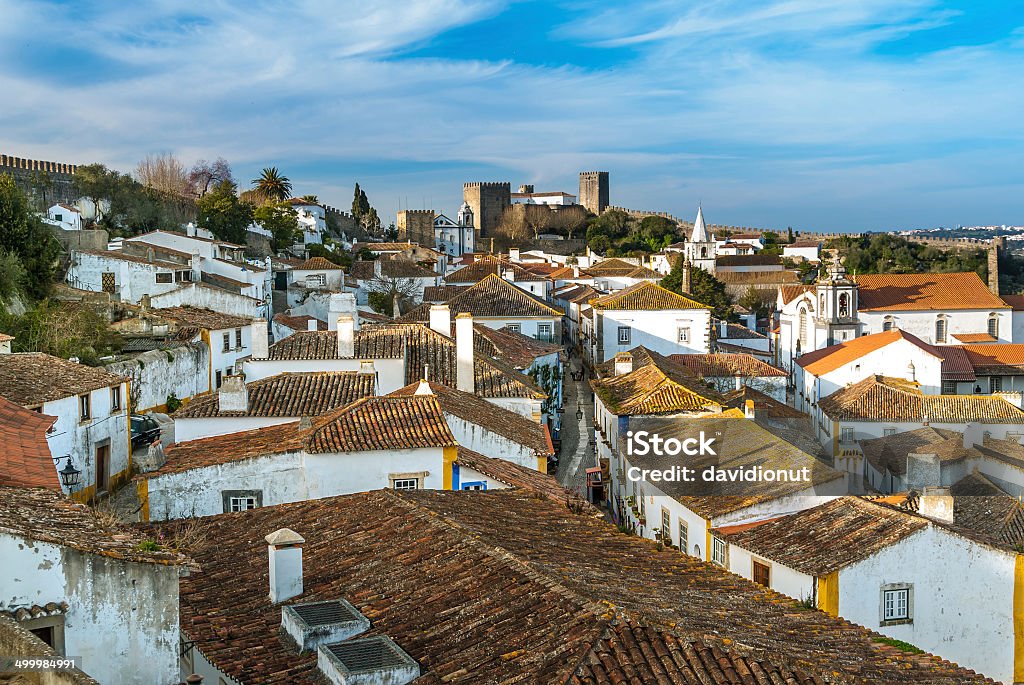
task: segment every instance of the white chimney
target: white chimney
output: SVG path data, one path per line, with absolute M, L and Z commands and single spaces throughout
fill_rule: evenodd
M 734 384 L 735 390 L 741 390 L 743 387 L 743 378 L 741 374 L 737 373 L 734 377 Z
M 455 318 L 456 336 L 457 378 L 456 386 L 458 390 L 474 394 L 475 388 L 473 329 L 473 319 L 471 313 L 460 313 Z
M 502 278 L 509 282 L 515 282 L 515 275 L 514 270 L 510 269 L 505 269 L 502 273 Z
M 909 361 L 907 369 L 908 373 L 908 379 L 912 382 L 916 382 L 916 368 L 913 361 Z
M 579 265 L 575 265 L 572 267 L 573 271 L 573 277 L 574 279 L 578 279 L 580 275 Z
M 318 331 L 318 321 L 314 318 L 310 318 L 312 319 L 307 320 L 307 331 Z
M 342 314 L 348 314 L 352 316 L 354 320 L 356 330 L 358 330 L 359 326 L 355 296 L 353 293 L 333 293 L 330 297 L 328 307 L 328 316 L 327 318 L 329 330 L 336 330 L 336 324 L 338 316 Z
M 337 316 L 336 336 L 337 334 L 338 358 L 350 358 L 355 355 L 354 342 L 354 317 L 350 314 L 341 314 Z
M 615 355 L 614 360 L 614 375 L 619 376 L 631 373 L 633 369 L 633 360 L 632 355 L 628 352 L 620 352 Z
M 520 262 L 520 248 L 516 247 L 509 247 L 509 257 L 510 261 L 515 262 Z
M 248 408 L 247 388 L 244 381 L 244 377 L 240 375 L 232 375 L 224 378 L 221 386 L 218 391 L 218 403 L 219 411 L 224 412 L 246 412 Z
M 954 499 L 948 486 L 929 486 L 924 488 L 919 498 L 918 513 L 925 516 L 950 523 L 954 522 Z
M 970 422 L 965 425 L 963 432 L 963 447 L 966 449 L 983 446 L 984 442 L 984 432 L 982 424 L 975 422 Z
M 756 413 L 754 403 L 752 399 L 747 399 L 744 404 L 744 412 L 745 418 L 752 420 L 756 418 Z
M 414 393 L 414 395 L 420 396 L 427 395 L 434 395 L 427 380 L 420 380 Z
M 194 223 L 189 222 L 186 226 L 186 235 L 189 237 L 196 237 L 196 227 Z
M 192 273 L 192 277 L 193 281 L 197 282 L 201 281 L 202 268 L 201 267 L 202 257 L 198 251 L 194 251 L 190 258 L 190 266 Z
M 430 306 L 429 319 L 429 325 L 432 330 L 441 334 L 447 337 L 451 335 L 451 313 L 449 305 L 445 304 L 435 304 Z
M 252 341 L 251 346 L 253 359 L 266 359 L 269 355 L 268 322 L 265 318 L 255 318 L 252 323 Z
M 269 564 L 269 597 L 274 604 L 302 594 L 303 588 L 302 546 L 304 539 L 295 532 L 286 527 L 264 537 L 268 544 Z
M 724 339 L 728 337 L 728 325 L 726 320 L 722 319 L 720 322 L 720 331 L 719 338 Z

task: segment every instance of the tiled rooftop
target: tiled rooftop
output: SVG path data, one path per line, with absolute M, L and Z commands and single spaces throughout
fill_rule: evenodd
M 587 275 L 593 277 L 626 277 L 630 274 L 636 272 L 639 267 L 637 264 L 617 258 L 609 258 L 592 265 L 585 270 Z
M 871 274 L 857 276 L 859 309 L 863 311 L 966 310 L 990 310 L 1007 309 L 1008 305 L 990 291 L 977 273 L 973 272 L 952 273 Z
M 535 317 L 552 318 L 561 316 L 562 312 L 523 289 L 495 275 L 488 275 L 474 285 L 459 293 L 447 301 L 453 317 L 460 313 L 470 313 L 475 317 L 486 318 L 490 317 L 521 318 Z M 430 304 L 423 304 L 403 316 L 400 320 L 407 322 L 419 322 L 429 320 Z
M 117 386 L 124 381 L 123 377 L 109 373 L 102 368 L 91 367 L 42 353 L 26 353 L 0 354 L 0 396 L 25 407 L 34 408 L 46 402 L 87 393 L 105 387 Z
M 439 286 L 426 286 L 423 291 L 422 301 L 432 303 L 441 303 L 446 302 L 453 297 L 467 289 L 470 286 L 462 285 L 441 285 Z
M 460 446 L 457 450 L 459 464 L 466 466 L 510 487 L 542 495 L 555 502 L 562 504 L 572 501 L 578 507 L 597 516 L 602 515 L 598 509 L 576 494 L 562 487 L 553 476 L 522 466 L 501 458 L 489 457 Z
M 209 661 L 236 681 L 266 684 L 317 682 L 316 654 L 297 655 L 279 637 L 280 609 L 267 598 L 267 534 L 287 526 L 303 537 L 304 593 L 292 603 L 345 598 L 373 622 L 372 633 L 386 634 L 419 663 L 423 674 L 414 685 L 489 683 L 585 684 L 710 683 L 717 685 L 860 683 L 876 685 L 965 685 L 990 681 L 931 655 L 912 655 L 876 642 L 877 633 L 816 611 L 797 610 L 794 601 L 699 560 L 671 551 L 657 552 L 649 541 L 620 533 L 611 523 L 570 513 L 563 505 L 524 491 L 398 493 L 386 490 L 257 509 L 198 520 L 208 539 L 219 541 L 197 553 L 201 569 L 181 580 L 182 631 Z
M 545 277 L 533 273 L 521 265 L 508 260 L 490 256 L 485 256 L 468 265 L 447 275 L 444 280 L 449 284 L 470 284 L 477 283 L 492 275 L 503 278 L 505 271 L 512 271 L 515 281 L 543 281 Z
M 748 354 L 738 353 L 709 353 L 705 354 L 679 354 L 669 355 L 668 359 L 684 366 L 691 370 L 694 374 L 704 378 L 727 377 L 733 377 L 738 375 L 744 377 L 787 377 L 786 372 Z
M 793 408 L 754 388 L 744 385 L 741 389 L 731 391 L 725 394 L 726 406 L 743 410 L 748 399 L 754 401 L 755 415 L 769 419 L 809 419 L 808 415 Z
M 663 356 L 638 346 L 629 352 L 633 360 L 632 372 L 618 376 L 610 375 L 590 382 L 592 387 L 607 409 L 617 415 L 650 415 L 683 412 L 695 412 L 716 411 L 724 404 L 724 399 L 714 390 L 708 387 L 687 369 Z M 601 368 L 613 374 L 614 362 L 608 361 Z
M 295 331 L 308 331 L 308 322 L 315 320 L 317 323 L 317 330 L 322 331 L 328 330 L 327 323 L 310 315 L 304 315 L 292 316 L 282 313 L 274 314 L 274 321 Z
M 213 331 L 246 327 L 252 324 L 251 319 L 226 314 L 208 309 L 188 306 L 175 307 L 150 310 L 152 314 L 162 318 L 175 321 L 180 325 L 188 327 L 204 329 Z
M 495 358 L 499 358 L 517 369 L 527 369 L 537 358 L 561 351 L 561 346 L 555 343 L 544 342 L 505 327 L 498 329 L 494 329 L 481 324 L 474 324 L 474 344 L 476 353 Z
M 711 309 L 705 305 L 695 300 L 673 292 L 656 283 L 645 281 L 610 294 L 590 299 L 589 304 L 596 309 L 610 309 L 635 311 L 668 310 Z
M 787 566 L 799 572 L 818 577 L 825 575 L 867 558 L 906 537 L 927 527 L 926 520 L 903 512 L 875 505 L 856 497 L 846 496 L 794 514 L 773 519 L 733 532 L 728 526 L 718 530 L 729 542 L 751 552 Z
M 437 398 L 432 396 L 407 397 L 387 396 L 365 398 L 329 415 L 328 420 L 317 426 L 308 439 L 306 450 L 312 453 L 323 453 L 371 450 L 390 450 L 456 446 L 456 442 L 449 428 Z
M 247 384 L 248 411 L 220 411 L 218 393 L 213 393 L 195 399 L 174 413 L 174 418 L 251 417 L 289 417 L 318 416 L 353 402 L 364 397 L 373 396 L 375 388 L 375 374 L 352 371 L 283 373 Z
M 342 270 L 342 267 L 321 256 L 311 257 L 295 268 L 299 270 Z
M 806 292 L 812 292 L 815 288 L 811 285 L 784 285 L 779 287 L 779 293 L 782 299 L 783 304 L 787 304 Z
M 56 420 L 56 417 L 44 415 L 24 408 L 0 396 L 0 464 L 0 485 L 26 487 L 42 487 L 57 491 L 61 490 L 57 472 L 46 437 L 47 432 Z

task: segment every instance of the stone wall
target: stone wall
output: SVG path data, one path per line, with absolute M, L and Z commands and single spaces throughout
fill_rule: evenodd
M 423 209 L 421 210 L 402 210 L 397 213 L 396 220 L 399 241 L 407 241 L 414 242 L 427 247 L 433 248 L 435 243 L 433 222 L 436 213 L 431 209 Z
M 17 186 L 31 198 L 36 209 L 41 211 L 59 202 L 73 203 L 77 198 L 73 186 L 73 176 L 77 169 L 77 165 L 64 163 L 29 159 L 0 154 L 0 174 L 6 173 L 12 175 Z
M 473 182 L 464 184 L 464 201 L 469 204 L 474 213 L 477 238 L 488 238 L 494 235 L 495 230 L 501 222 L 503 214 L 506 208 L 511 205 L 511 187 L 510 182 Z
M 94 250 L 103 251 L 107 250 L 109 235 L 105 229 L 87 229 L 75 231 L 65 230 L 51 224 L 43 224 L 48 227 L 66 252 L 73 250 Z
M 152 411 L 164 412 L 167 408 L 167 399 L 171 394 L 182 401 L 209 392 L 209 376 L 210 358 L 208 345 L 198 342 L 167 350 L 155 350 L 143 353 L 133 358 L 105 365 L 105 370 L 131 379 L 132 413 L 144 413 Z

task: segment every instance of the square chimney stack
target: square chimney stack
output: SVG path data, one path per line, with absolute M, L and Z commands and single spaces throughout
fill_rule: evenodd
M 456 316 L 456 349 L 457 381 L 456 386 L 458 390 L 469 393 L 475 393 L 475 368 L 473 334 L 473 319 L 470 313 L 461 313 Z
M 264 537 L 268 544 L 269 566 L 269 597 L 274 604 L 303 594 L 303 573 L 302 550 L 304 539 L 294 531 L 284 528 Z
M 447 337 L 451 335 L 451 313 L 449 305 L 445 304 L 435 304 L 430 306 L 429 319 L 429 327 L 434 331 Z
M 354 342 L 355 325 L 354 318 L 351 314 L 340 314 L 337 318 L 337 350 L 339 358 L 350 358 L 355 355 Z

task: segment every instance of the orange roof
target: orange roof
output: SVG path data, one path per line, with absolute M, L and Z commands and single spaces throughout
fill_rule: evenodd
M 941 359 L 941 355 L 934 348 L 913 335 L 899 329 L 894 329 L 884 332 L 858 337 L 848 341 L 806 353 L 797 359 L 797 364 L 813 375 L 820 376 L 899 340 L 906 340 L 932 355 Z
M 969 360 L 973 367 L 994 366 L 1011 366 L 1024 365 L 1024 344 L 1003 343 L 998 344 L 965 345 L 961 347 L 966 351 Z
M 998 340 L 987 332 L 981 332 L 979 333 L 955 333 L 951 335 L 962 343 L 976 343 L 995 342 Z
M 3 447 L 0 451 L 0 485 L 24 487 L 42 487 L 60 492 L 61 488 L 46 437 L 46 433 L 57 418 L 26 409 L 0 396 L 0 443 Z
M 975 271 L 962 273 L 882 274 L 862 275 L 856 278 L 859 288 L 859 307 L 860 311 L 885 310 L 909 310 L 1006 309 L 1009 305 L 990 291 Z
M 706 305 L 684 296 L 673 292 L 656 283 L 648 281 L 641 282 L 607 295 L 591 299 L 589 304 L 595 308 L 638 311 L 667 310 L 709 309 Z
M 317 256 L 308 259 L 296 268 L 300 270 L 318 270 L 322 269 L 327 270 L 340 270 L 342 267 L 330 261 L 323 257 Z
M 813 290 L 814 286 L 806 285 L 781 285 L 779 288 L 779 292 L 782 298 L 783 304 L 787 304 L 806 292 Z

